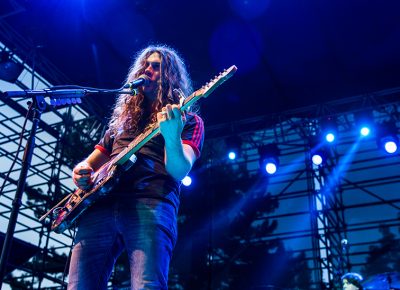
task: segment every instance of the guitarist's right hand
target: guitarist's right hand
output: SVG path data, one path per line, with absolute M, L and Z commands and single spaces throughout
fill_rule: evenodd
M 94 172 L 93 168 L 86 162 L 84 161 L 75 166 L 73 170 L 72 175 L 73 181 L 77 187 L 78 187 L 83 190 L 87 190 L 91 188 L 93 183 L 92 176 Z

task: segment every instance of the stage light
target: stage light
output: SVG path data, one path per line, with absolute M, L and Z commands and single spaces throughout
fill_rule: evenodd
M 4 50 L 0 52 L 0 79 L 12 83 L 16 82 L 18 78 L 22 72 L 24 68 L 22 64 L 15 62 L 12 58 L 12 53 L 9 51 Z
M 324 160 L 323 159 L 322 155 L 318 153 L 314 153 L 316 154 L 313 154 L 311 159 L 312 159 L 313 164 L 318 166 L 322 164 Z
M 330 143 L 332 143 L 335 139 L 335 135 L 332 133 L 327 133 L 325 137 L 326 141 Z
M 276 160 L 270 159 L 272 160 L 266 161 L 265 169 L 267 173 L 271 175 L 276 173 L 277 169 L 277 167 Z
M 384 147 L 387 153 L 392 154 L 396 152 L 398 147 L 397 146 L 396 142 L 393 140 L 389 141 L 387 141 L 384 143 Z
M 275 174 L 279 166 L 279 157 L 280 151 L 276 143 L 273 143 L 269 144 L 263 145 L 258 148 L 258 150 L 260 157 L 259 161 L 261 169 L 270 175 Z
M 369 127 L 364 125 L 364 126 L 361 127 L 360 132 L 361 136 L 365 137 L 369 135 L 371 131 L 371 129 Z
M 330 117 L 325 117 L 325 118 L 321 120 L 321 132 L 325 138 L 323 139 L 329 143 L 331 143 L 335 141 L 337 133 L 337 126 L 335 117 L 329 116 Z
M 190 186 L 192 182 L 192 180 L 190 176 L 185 176 L 182 180 L 182 184 L 186 186 Z
M 232 151 L 231 150 L 228 154 L 228 158 L 231 160 L 235 160 L 236 158 L 236 153 Z
M 314 165 L 319 166 L 323 165 L 327 161 L 328 157 L 328 154 L 330 146 L 325 143 L 327 142 L 323 141 L 319 141 L 322 139 L 316 135 L 313 136 L 310 136 L 310 141 L 309 139 L 310 145 L 310 154 L 311 160 Z
M 397 127 L 395 122 L 393 121 L 387 121 L 377 126 L 377 135 L 376 133 L 378 147 L 385 150 L 387 153 L 391 154 L 396 153 L 399 145 L 399 139 L 397 133 Z
M 359 133 L 361 137 L 366 137 L 370 135 L 374 129 L 373 127 L 374 121 L 373 112 L 370 110 L 363 110 L 365 111 L 358 112 L 354 114 L 355 124 L 358 131 L 359 129 Z
M 226 137 L 225 141 L 228 151 L 228 157 L 230 160 L 234 160 L 239 157 L 241 153 L 242 139 L 238 136 L 231 136 L 227 138 Z

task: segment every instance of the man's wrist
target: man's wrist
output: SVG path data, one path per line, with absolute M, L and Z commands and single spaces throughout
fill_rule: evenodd
M 178 138 L 174 139 L 166 139 L 165 142 L 165 146 L 166 150 L 173 150 L 173 151 L 182 149 L 182 142 L 181 138 Z
M 91 167 L 91 166 L 86 160 L 84 160 L 80 162 L 74 167 Z

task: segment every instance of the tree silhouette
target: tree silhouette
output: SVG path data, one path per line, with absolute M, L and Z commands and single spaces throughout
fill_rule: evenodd
M 387 226 L 381 225 L 379 229 L 382 236 L 379 240 L 379 245 L 374 245 L 369 247 L 369 254 L 366 260 L 365 265 L 362 270 L 362 274 L 367 277 L 380 273 L 390 272 L 399 270 L 400 262 L 400 246 L 399 241 L 396 237 L 390 230 Z
M 235 169 L 229 164 L 220 164 L 208 170 L 200 170 L 200 174 L 196 175 L 197 183 L 202 186 L 191 190 L 189 198 L 184 195 L 180 213 L 184 218 L 179 228 L 180 236 L 171 269 L 171 276 L 179 275 L 179 286 L 170 285 L 172 289 L 255 289 L 272 285 L 278 286 L 284 289 L 298 287 L 305 289 L 309 288 L 311 278 L 304 252 L 296 254 L 286 250 L 282 240 L 267 238 L 277 229 L 278 221 L 267 217 L 279 207 L 279 202 L 268 190 L 268 177 L 259 175 L 250 177 L 245 174 L 243 169 Z

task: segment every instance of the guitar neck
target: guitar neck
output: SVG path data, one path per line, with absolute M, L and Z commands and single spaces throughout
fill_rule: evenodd
M 221 73 L 205 85 L 200 89 L 192 93 L 190 96 L 186 97 L 181 106 L 180 111 L 187 111 L 191 105 L 197 101 L 201 98 L 205 98 L 209 96 L 217 87 L 231 77 L 236 71 L 237 67 L 233 65 L 228 69 Z M 121 152 L 112 160 L 112 164 L 117 165 L 123 165 L 134 154 L 141 148 L 150 140 L 160 132 L 159 125 L 155 123 L 146 131 L 138 136 Z
M 151 128 L 146 131 L 138 136 L 122 151 L 113 159 L 113 164 L 118 165 L 122 165 L 134 154 L 141 148 L 150 140 L 157 135 L 160 131 L 159 127 L 157 123 L 156 123 L 151 126 Z M 181 112 L 187 110 L 192 104 L 198 100 L 195 93 L 193 93 L 185 99 L 181 108 Z
M 141 148 L 150 140 L 160 132 L 159 126 L 156 122 L 151 128 L 147 130 L 143 133 L 138 136 L 122 151 L 113 159 L 113 164 L 118 165 L 122 165 L 134 154 Z

